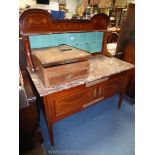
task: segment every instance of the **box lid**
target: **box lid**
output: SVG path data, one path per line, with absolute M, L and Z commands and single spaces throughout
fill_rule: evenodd
M 79 61 L 87 60 L 91 54 L 87 52 L 70 46 L 66 45 L 60 45 L 62 46 L 51 47 L 47 48 L 35 49 L 32 50 L 32 54 L 36 59 L 40 61 L 40 62 L 43 66 L 44 67 L 48 67 L 62 64 L 71 63 Z

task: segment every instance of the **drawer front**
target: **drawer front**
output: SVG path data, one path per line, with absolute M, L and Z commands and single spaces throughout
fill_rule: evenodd
M 91 101 L 91 95 L 92 95 L 91 91 L 87 90 L 85 90 L 71 94 L 69 94 L 64 96 L 58 97 L 59 96 L 55 97 L 56 116 L 58 116 L 72 112 L 74 110 L 78 109 L 84 105 L 82 104 L 85 104 Z

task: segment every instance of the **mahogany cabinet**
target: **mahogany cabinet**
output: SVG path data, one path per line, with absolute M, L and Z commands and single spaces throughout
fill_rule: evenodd
M 113 95 L 117 93 L 121 93 L 123 90 L 126 84 L 126 80 L 127 72 L 122 72 L 124 73 L 119 74 L 104 78 L 103 81 L 95 84 L 87 84 L 79 86 L 69 89 L 54 93 L 50 95 L 45 96 L 45 100 L 50 100 L 49 104 L 51 104 L 49 106 L 54 108 L 52 112 L 54 113 L 53 116 L 51 112 L 51 114 L 48 114 L 52 117 L 49 119 L 53 122 L 57 121 L 68 116 L 76 111 L 80 111 L 80 110 L 85 108 L 95 103 L 95 102 L 92 101 L 98 101 L 102 99 L 106 98 Z
M 107 41 L 108 33 L 107 28 L 109 20 L 108 16 L 104 14 L 98 14 L 93 16 L 91 20 L 54 20 L 49 13 L 43 10 L 37 9 L 26 10 L 21 16 L 20 19 L 20 29 L 22 38 L 24 42 L 25 50 L 27 61 L 29 74 L 42 100 L 42 109 L 44 113 L 48 128 L 48 131 L 50 136 L 51 144 L 54 144 L 53 133 L 53 123 L 54 123 L 77 112 L 82 110 L 100 101 L 117 93 L 121 94 L 120 95 L 118 104 L 118 108 L 120 108 L 125 91 L 128 83 L 130 70 L 135 66 L 131 64 L 123 61 L 116 58 L 112 58 L 110 53 L 108 53 L 107 48 Z M 29 40 L 29 36 L 36 35 L 41 35 L 45 34 L 50 35 L 54 34 L 68 33 L 89 32 L 104 32 L 104 37 L 101 43 L 102 46 L 100 50 L 92 54 L 89 60 L 90 66 L 88 73 L 89 73 L 87 78 L 77 80 L 66 83 L 61 85 L 61 84 L 56 87 L 52 87 L 48 88 L 44 86 L 39 77 L 35 72 L 34 62 L 33 61 L 31 51 L 32 53 Z
M 86 108 L 92 105 L 97 103 L 97 102 L 109 97 L 112 96 L 117 93 L 121 95 L 120 96 L 118 104 L 118 108 L 120 108 L 122 101 L 128 82 L 129 74 L 130 74 L 129 70 L 124 72 L 120 73 L 101 79 L 92 82 L 68 89 L 44 96 L 43 99 L 44 100 L 43 105 L 45 112 L 46 115 L 48 128 L 51 141 L 52 145 L 54 142 L 53 135 L 53 131 L 52 127 L 53 123 L 54 123 L 60 120 Z

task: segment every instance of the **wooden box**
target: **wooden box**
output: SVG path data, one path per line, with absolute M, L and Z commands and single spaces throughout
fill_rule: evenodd
M 45 87 L 49 87 L 54 86 L 58 84 L 62 84 L 68 82 L 82 78 L 83 78 L 87 77 L 89 68 L 89 63 L 88 59 L 91 54 L 88 53 L 79 49 L 70 46 L 64 45 L 63 46 L 59 46 L 47 48 L 37 49 L 32 50 L 32 57 L 36 72 L 37 72 L 42 82 L 44 83 Z

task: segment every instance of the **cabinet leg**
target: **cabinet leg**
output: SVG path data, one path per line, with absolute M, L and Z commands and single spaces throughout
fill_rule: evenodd
M 120 107 L 121 107 L 124 95 L 124 93 L 120 93 L 118 105 L 118 109 L 120 109 Z
M 54 141 L 53 132 L 53 124 L 51 122 L 47 122 L 48 130 L 49 135 L 50 139 L 51 145 L 54 145 Z
M 122 101 L 124 96 L 129 82 L 130 76 L 130 71 L 126 73 L 125 81 L 124 88 L 120 93 L 118 107 L 119 110 L 122 104 Z

